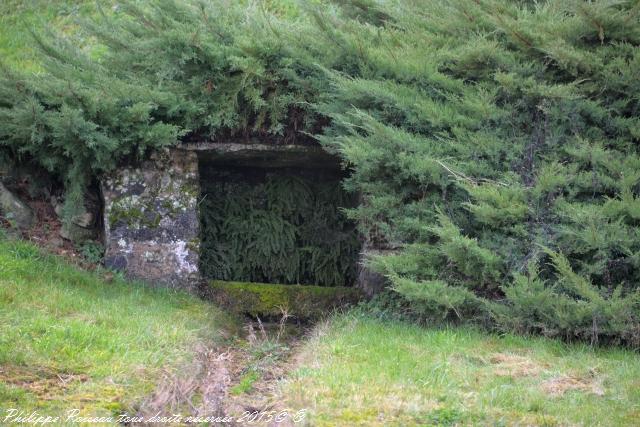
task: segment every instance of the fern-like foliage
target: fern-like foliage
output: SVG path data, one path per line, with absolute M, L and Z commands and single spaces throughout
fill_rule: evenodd
M 203 185 L 204 199 L 201 205 L 202 240 L 201 253 L 201 270 L 205 276 L 213 279 L 293 284 L 311 284 L 325 286 L 340 286 L 351 285 L 355 279 L 355 269 L 359 247 L 355 225 L 347 219 L 340 208 L 353 206 L 353 200 L 341 189 L 339 180 L 335 178 L 318 177 L 314 179 L 284 172 L 270 172 L 256 178 L 256 170 L 220 170 L 208 175 Z

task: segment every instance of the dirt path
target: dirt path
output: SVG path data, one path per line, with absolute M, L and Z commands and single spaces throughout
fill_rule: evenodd
M 239 426 L 277 426 L 284 427 L 296 425 L 292 418 L 298 413 L 287 412 L 278 399 L 278 385 L 295 367 L 295 352 L 303 342 L 304 330 L 298 326 L 281 323 L 265 325 L 253 321 L 245 326 L 246 336 L 227 346 L 214 348 L 199 347 L 195 349 L 196 355 L 192 364 L 179 372 L 166 372 L 156 390 L 138 406 L 136 416 L 148 420 L 157 415 L 188 414 L 193 417 L 206 418 L 217 417 L 219 421 L 210 425 Z M 174 425 L 194 425 L 187 422 L 175 422 Z M 138 425 L 159 425 L 150 423 L 139 423 Z

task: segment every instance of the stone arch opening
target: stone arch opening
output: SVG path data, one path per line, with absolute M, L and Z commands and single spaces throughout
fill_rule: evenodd
M 105 245 L 105 266 L 125 272 L 127 276 L 158 285 L 194 290 L 206 279 L 276 283 L 287 287 L 287 292 L 293 292 L 296 284 L 338 289 L 356 284 L 366 290 L 371 278 L 361 264 L 363 255 L 355 224 L 345 219 L 340 208 L 356 205 L 355 197 L 345 194 L 339 183 L 344 176 L 338 159 L 317 146 L 250 143 L 193 143 L 155 153 L 149 160 L 134 166 L 120 168 L 101 183 L 104 205 Z
M 198 206 L 200 226 L 199 269 L 202 278 L 230 281 L 327 286 L 351 286 L 357 281 L 360 246 L 355 223 L 347 218 L 342 208 L 356 206 L 356 197 L 343 191 L 341 182 L 344 177 L 338 159 L 316 146 L 248 144 L 229 143 L 199 145 L 194 148 L 198 155 L 200 195 Z

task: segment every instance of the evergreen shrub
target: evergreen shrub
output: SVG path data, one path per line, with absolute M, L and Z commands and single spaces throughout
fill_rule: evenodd
M 343 184 L 347 190 L 361 193 L 360 205 L 348 212 L 367 243 L 398 249 L 395 254 L 372 259 L 372 266 L 385 274 L 418 315 L 427 319 L 475 321 L 500 329 L 600 342 L 618 342 L 640 347 L 640 3 L 636 1 L 581 1 L 436 0 L 427 2 L 392 0 L 321 1 L 288 10 L 244 4 L 240 2 L 162 0 L 146 3 L 124 1 L 113 18 L 83 26 L 98 45 L 89 53 L 63 37 L 35 37 L 44 55 L 42 74 L 27 75 L 5 70 L 0 79 L 0 145 L 5 160 L 34 164 L 60 175 L 71 189 L 78 189 L 94 176 L 157 147 L 195 138 L 257 137 L 290 140 L 312 133 L 329 150 L 340 155 L 350 172 Z
M 325 65 L 333 89 L 318 100 L 318 109 L 332 121 L 320 137 L 324 145 L 340 154 L 353 171 L 345 185 L 362 193 L 362 202 L 350 215 L 358 221 L 363 235 L 401 249 L 396 254 L 375 259 L 372 264 L 390 278 L 393 288 L 410 302 L 413 312 L 426 320 L 475 321 L 500 329 L 597 342 L 613 342 L 640 345 L 640 2 L 459 0 L 422 2 L 384 1 L 359 2 L 361 9 L 335 14 L 318 12 L 315 39 L 337 51 L 326 56 L 335 60 Z

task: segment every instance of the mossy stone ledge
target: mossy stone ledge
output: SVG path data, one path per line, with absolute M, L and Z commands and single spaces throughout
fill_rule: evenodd
M 303 320 L 317 319 L 325 316 L 337 308 L 355 304 L 363 297 L 359 289 L 350 287 L 330 287 L 307 285 L 289 285 L 277 284 L 212 280 L 207 282 L 205 292 L 207 296 L 222 306 L 235 312 L 263 318 L 278 318 L 285 312 L 290 315 Z

